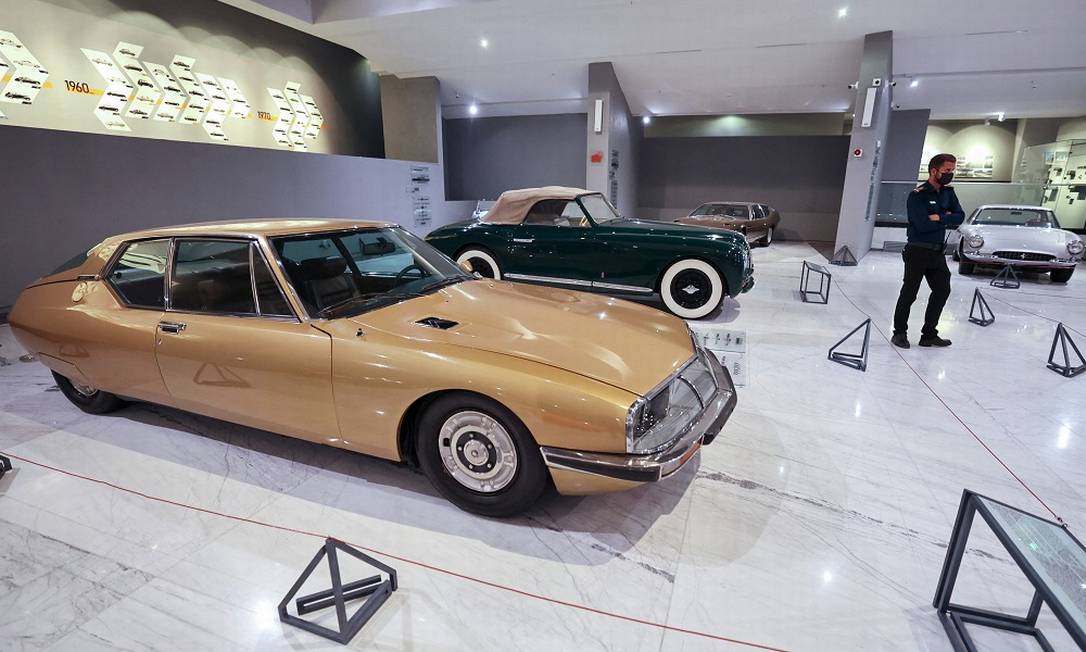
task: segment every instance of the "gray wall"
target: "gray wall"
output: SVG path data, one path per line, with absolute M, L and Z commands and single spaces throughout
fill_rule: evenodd
M 644 127 L 645 137 L 711 137 L 840 135 L 848 133 L 845 128 L 846 113 L 774 113 L 772 114 L 688 116 L 666 116 L 654 117 L 649 125 Z
M 882 179 L 886 181 L 909 181 L 914 179 L 922 156 L 930 112 L 929 108 L 916 110 L 903 110 L 891 112 L 886 144 L 883 155 Z
M 583 113 L 486 118 L 450 119 L 442 121 L 445 146 L 446 194 L 452 200 L 471 200 L 496 199 L 504 190 L 548 185 L 585 186 L 586 154 L 585 127 L 586 117 Z
M 440 163 L 440 82 L 435 76 L 401 79 L 393 75 L 381 75 L 380 80 L 385 152 L 386 158 Z
M 12 304 L 20 288 L 106 236 L 140 228 L 204 220 L 267 217 L 336 217 L 380 220 L 401 223 L 421 235 L 442 224 L 471 216 L 472 204 L 444 202 L 441 167 L 431 164 L 431 181 L 426 189 L 432 199 L 433 222 L 425 227 L 414 227 L 411 197 L 407 193 L 412 162 L 132 138 L 5 126 L 0 130 L 0 191 L 6 204 L 0 215 L 0 308 Z
M 603 162 L 593 164 L 587 157 L 583 160 L 586 165 L 586 188 L 602 192 L 611 199 L 621 214 L 631 215 L 637 207 L 640 146 L 643 136 L 642 124 L 631 113 L 613 66 L 610 62 L 589 63 L 589 113 L 587 123 L 587 152 L 603 151 Z M 594 133 L 594 114 L 593 101 L 598 98 L 604 99 L 603 134 Z
M 703 202 L 717 200 L 758 201 L 775 206 L 783 215 L 777 234 L 781 238 L 832 241 L 836 232 L 849 140 L 848 136 L 766 137 L 705 138 L 644 138 L 641 145 L 638 218 L 671 218 L 685 214 Z

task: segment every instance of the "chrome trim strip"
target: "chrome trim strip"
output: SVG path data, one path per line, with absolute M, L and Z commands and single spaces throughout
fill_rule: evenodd
M 250 269 L 250 282 L 254 303 L 254 308 L 257 315 L 261 314 L 259 299 L 256 286 L 255 278 L 254 255 L 255 241 L 250 241 L 248 249 L 248 253 Z
M 592 283 L 591 281 L 553 277 L 538 276 L 521 274 L 507 273 L 502 276 L 507 279 L 520 280 L 533 282 L 552 283 L 571 285 L 582 287 L 591 287 Z
M 650 294 L 654 292 L 654 289 L 637 286 L 633 286 L 594 281 L 591 287 L 635 293 L 645 293 Z
M 693 457 L 692 452 L 700 446 L 709 428 L 723 416 L 730 414 L 729 410 L 734 409 L 736 401 L 734 391 L 722 390 L 716 391 L 710 405 L 688 429 L 665 449 L 652 454 L 636 455 L 613 453 L 598 453 L 546 447 L 539 448 L 548 467 L 625 480 L 645 482 L 660 480 L 676 472 Z

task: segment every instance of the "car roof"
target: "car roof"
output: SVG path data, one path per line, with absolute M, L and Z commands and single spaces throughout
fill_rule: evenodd
M 1001 204 L 988 204 L 979 206 L 974 210 L 977 211 L 988 209 L 1002 209 L 1025 210 L 1036 210 L 1053 212 L 1053 209 L 1041 206 L 1031 205 Z
M 392 223 L 346 219 L 312 218 L 258 218 L 256 219 L 201 222 L 140 230 L 114 236 L 111 240 L 120 241 L 156 237 L 201 236 L 233 236 L 250 237 L 293 235 L 362 228 L 375 228 L 396 226 Z
M 480 219 L 481 223 L 496 224 L 518 224 L 522 223 L 528 212 L 538 201 L 552 199 L 571 200 L 583 195 L 600 193 L 580 188 L 557 186 L 548 186 L 544 187 L 504 191 L 485 216 Z
M 705 205 L 748 205 L 746 206 L 755 205 L 767 205 L 761 202 L 738 201 L 722 200 L 715 201 L 711 201 L 705 202 L 698 206 Z

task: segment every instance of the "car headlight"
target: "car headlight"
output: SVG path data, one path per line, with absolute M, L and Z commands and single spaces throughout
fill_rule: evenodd
M 649 454 L 664 448 L 686 432 L 718 390 L 718 380 L 707 357 L 709 353 L 695 343 L 695 358 L 681 370 L 659 386 L 634 402 L 627 415 L 627 452 L 634 454 Z
M 1081 255 L 1086 249 L 1086 243 L 1079 239 L 1071 241 L 1067 243 L 1067 249 L 1070 254 L 1076 256 Z
M 975 249 L 980 249 L 984 244 L 984 238 L 977 234 L 973 234 L 966 238 L 966 243 L 970 248 Z

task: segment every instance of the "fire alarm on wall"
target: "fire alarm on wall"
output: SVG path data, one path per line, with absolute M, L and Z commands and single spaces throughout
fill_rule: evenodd
M 590 159 L 592 163 L 603 163 L 603 151 L 596 151 L 591 153 Z
M 858 147 L 852 150 L 852 156 L 858 158 L 862 157 L 863 153 L 863 149 Z

